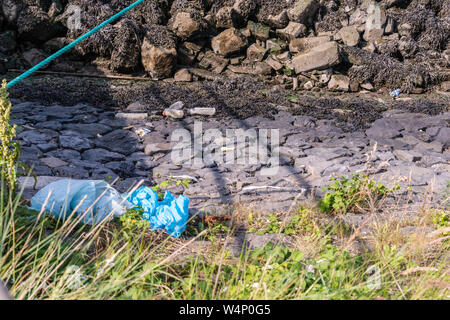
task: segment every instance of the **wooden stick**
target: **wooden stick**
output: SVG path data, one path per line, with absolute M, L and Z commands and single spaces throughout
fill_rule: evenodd
M 145 81 L 153 81 L 153 79 L 146 77 L 121 76 L 109 75 L 92 74 L 80 73 L 65 72 L 47 71 L 38 71 L 34 72 L 37 74 L 58 75 L 67 76 L 86 77 L 97 78 L 118 79 L 124 80 Z M 26 71 L 25 70 L 13 69 L 9 69 L 8 72 L 18 73 L 22 73 Z

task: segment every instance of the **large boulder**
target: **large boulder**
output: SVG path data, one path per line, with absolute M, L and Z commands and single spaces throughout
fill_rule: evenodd
M 237 13 L 239 21 L 238 20 L 239 24 L 243 24 L 247 22 L 249 18 L 251 18 L 255 13 L 257 9 L 257 4 L 256 0 L 236 0 L 233 6 L 234 11 Z
M 175 36 L 164 27 L 160 26 L 152 26 L 146 34 L 143 41 L 141 49 L 141 60 L 144 67 L 147 72 L 154 77 L 161 78 L 170 77 L 176 65 L 177 59 L 177 54 Z
M 152 24 L 165 25 L 168 20 L 169 4 L 169 0 L 146 0 L 140 5 L 132 10 L 132 11 L 129 15 L 131 19 L 138 23 L 146 25 L 154 25 Z M 125 1 L 113 1 L 111 2 L 126 3 Z M 117 9 L 113 11 L 116 13 Z M 121 7 L 124 8 L 125 4 Z M 93 0 L 86 0 L 91 1 Z
M 44 43 L 43 48 L 47 53 L 53 53 L 61 49 L 70 43 L 70 41 L 68 38 L 62 37 L 59 37 L 51 39 Z
M 0 53 L 6 54 L 11 53 L 16 49 L 16 44 L 17 46 L 15 34 L 13 31 L 4 31 L 6 32 L 0 33 Z
M 140 43 L 142 31 L 138 24 L 135 23 L 134 20 L 128 19 L 124 19 L 114 26 L 117 30 L 114 40 L 114 48 L 111 57 L 111 61 L 109 66 L 113 71 L 125 73 L 134 71 L 139 67 L 140 61 Z
M 305 36 L 307 31 L 307 27 L 304 25 L 300 23 L 294 22 L 289 22 L 288 26 L 285 28 L 276 30 L 277 35 L 282 38 L 286 40 L 291 40 L 297 38 L 301 36 Z
M 171 16 L 173 16 L 178 12 L 182 11 L 180 12 L 186 11 L 192 9 L 198 10 L 200 13 L 204 14 L 207 9 L 207 1 L 203 0 L 174 0 L 171 6 L 170 12 Z
M 3 31 L 4 20 L 3 15 L 2 9 L 0 5 L 0 31 Z
M 319 36 L 317 37 L 298 38 L 290 41 L 289 48 L 290 51 L 295 53 L 302 52 L 306 51 L 313 48 L 328 42 L 332 39 L 328 36 Z
M 57 20 L 69 29 L 66 36 L 72 41 L 96 27 L 99 23 L 99 21 L 104 21 L 114 14 L 110 6 L 96 2 L 99 0 L 90 0 L 90 4 L 85 0 L 78 0 L 76 5 L 79 5 L 81 10 L 81 25 L 77 27 L 70 26 L 74 23 L 72 17 L 74 13 L 70 10 L 70 6 L 67 6 L 65 12 L 59 16 Z M 109 59 L 114 49 L 114 41 L 117 29 L 112 25 L 108 25 L 103 28 L 77 45 L 74 50 L 78 56 L 85 57 L 97 56 Z
M 287 26 L 289 21 L 287 10 L 284 10 L 279 13 L 275 15 L 276 14 L 272 14 L 268 15 L 265 21 L 265 23 L 266 23 L 273 27 L 278 28 L 283 28 Z
M 59 23 L 53 23 L 50 19 L 47 13 L 40 8 L 36 6 L 31 6 L 21 11 L 19 16 L 17 20 L 18 32 L 19 37 L 25 40 L 33 42 L 40 43 L 44 42 L 54 37 L 64 30 Z
M 358 45 L 359 41 L 360 35 L 356 28 L 353 26 L 347 26 L 340 29 L 339 34 L 344 44 L 348 45 L 349 46 L 354 46 Z
M 238 30 L 234 28 L 231 28 L 224 31 L 212 39 L 211 46 L 215 53 L 224 56 L 228 56 L 241 51 L 247 47 L 248 43 L 247 38 Z
M 289 18 L 291 22 L 296 22 L 307 25 L 311 25 L 315 18 L 317 12 L 319 8 L 319 3 L 315 0 L 297 0 L 291 8 L 287 12 Z
M 203 35 L 207 30 L 207 24 L 200 13 L 200 12 L 194 9 L 187 11 L 180 11 L 175 14 L 171 19 L 169 23 L 171 29 L 177 36 L 183 40 L 193 39 Z
M 367 19 L 365 22 L 365 30 L 363 35 L 364 41 L 376 41 L 381 39 L 384 33 L 385 23 L 386 25 L 387 18 L 385 10 L 381 8 L 378 4 L 372 4 L 367 7 Z
M 25 6 L 24 2 L 21 0 L 3 0 L 1 4 L 4 18 L 5 18 L 6 22 L 12 25 L 16 23 L 20 13 Z
M 35 66 L 37 64 L 42 61 L 46 58 L 46 56 L 43 51 L 40 50 L 35 48 L 32 48 L 32 49 L 25 51 L 22 55 L 23 60 L 25 60 L 25 61 L 29 67 Z
M 238 14 L 233 7 L 229 6 L 225 6 L 225 7 L 220 8 L 217 12 L 215 16 L 215 23 L 217 28 L 228 28 L 237 27 L 239 24 L 239 16 Z
M 47 11 L 48 14 L 51 19 L 56 20 L 58 16 L 64 12 L 64 9 L 65 5 L 64 0 L 54 0 Z
M 247 52 L 247 59 L 250 61 L 262 61 L 264 58 L 267 51 L 267 49 L 266 48 L 261 46 L 256 43 L 255 43 L 248 47 Z
M 333 41 L 329 41 L 304 52 L 299 54 L 293 58 L 292 63 L 295 69 L 296 73 L 311 71 L 317 69 L 317 70 L 326 69 L 339 63 L 341 60 L 337 43 Z
M 328 83 L 328 87 L 330 90 L 337 91 L 341 91 L 348 92 L 350 87 L 350 80 L 347 76 L 343 75 L 333 75 L 332 74 L 331 79 Z
M 282 1 L 270 0 L 259 0 L 259 9 L 256 17 L 259 22 L 269 25 L 272 27 L 279 29 L 285 28 L 288 24 L 289 20 L 287 12 L 289 8 L 292 4 L 293 0 Z
M 228 64 L 228 59 L 224 58 L 219 55 L 218 55 L 211 51 L 207 51 L 204 55 L 204 56 L 199 63 L 199 67 L 206 69 L 212 69 L 210 70 L 216 73 L 220 73 L 225 69 Z
M 2 75 L 6 73 L 7 72 L 7 68 L 5 62 L 3 62 L 3 60 L 1 56 L 1 53 L 0 56 L 0 75 Z
M 247 25 L 247 28 L 252 36 L 259 40 L 266 41 L 270 36 L 270 27 L 267 26 L 262 24 L 253 22 L 254 21 L 249 21 Z

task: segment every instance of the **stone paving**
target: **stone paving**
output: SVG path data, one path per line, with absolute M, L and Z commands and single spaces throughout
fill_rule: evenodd
M 330 175 L 359 173 L 369 170 L 375 179 L 390 186 L 398 182 L 404 189 L 408 186 L 419 202 L 426 190 L 437 199 L 444 191 L 450 178 L 450 112 L 434 116 L 395 110 L 387 111 L 366 130 L 346 132 L 336 126 L 332 120 L 318 120 L 308 116 L 295 116 L 281 111 L 272 119 L 253 117 L 243 120 L 196 116 L 187 116 L 182 119 L 168 119 L 159 114 L 113 112 L 83 104 L 72 106 L 44 106 L 37 103 L 15 101 L 13 112 L 13 122 L 20 126 L 18 137 L 22 145 L 21 161 L 33 167 L 35 174 L 40 177 L 37 189 L 60 177 L 68 177 L 76 179 L 103 179 L 110 181 L 119 178 L 114 186 L 123 192 L 142 178 L 146 184 L 153 185 L 172 177 L 177 180 L 189 178 L 193 182 L 186 190 L 181 186 L 171 188 L 176 193 L 183 193 L 191 198 L 190 213 L 203 212 L 219 215 L 228 213 L 233 204 L 249 204 L 261 211 L 287 211 L 294 204 L 320 194 L 322 186 L 327 185 Z M 171 151 L 177 149 L 171 140 L 174 130 L 183 129 L 190 133 L 193 140 L 200 134 L 194 128 L 201 122 L 202 130 L 218 129 L 224 137 L 203 144 L 225 155 L 232 154 L 235 163 L 223 163 L 215 161 L 197 163 L 190 158 L 199 152 L 194 147 L 192 155 L 179 162 L 173 160 Z M 269 146 L 267 156 L 259 158 L 250 146 L 251 139 L 229 148 L 226 143 L 231 139 L 226 133 L 232 129 L 255 130 L 267 129 L 272 136 L 271 129 L 278 129 L 280 146 L 276 148 Z M 279 168 L 275 175 L 265 175 L 265 170 L 273 164 L 272 156 L 279 152 Z M 149 133 L 142 137 L 135 132 L 141 128 L 149 129 Z M 27 183 L 25 196 L 30 197 L 34 192 Z M 256 157 L 257 163 L 251 163 Z

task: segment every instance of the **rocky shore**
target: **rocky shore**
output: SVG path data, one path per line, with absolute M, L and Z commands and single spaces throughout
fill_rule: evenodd
M 69 72 L 88 72 L 141 75 L 146 75 L 152 78 L 184 82 L 221 77 L 232 78 L 249 75 L 266 83 L 296 90 L 350 92 L 400 89 L 404 93 L 419 93 L 432 90 L 449 91 L 449 68 L 450 3 L 446 0 L 384 0 L 380 1 L 360 0 L 291 0 L 285 1 L 263 0 L 162 0 L 148 0 L 118 21 L 104 29 L 49 66 L 49 70 Z M 130 1 L 78 0 L 2 0 L 0 8 L 0 74 L 10 69 L 24 69 L 30 67 L 127 6 Z
M 173 187 L 172 192 L 185 194 L 191 198 L 192 214 L 201 212 L 216 215 L 226 214 L 237 204 L 249 204 L 265 212 L 281 212 L 289 210 L 293 205 L 320 195 L 322 186 L 329 185 L 330 176 L 369 173 L 374 179 L 391 187 L 397 183 L 401 188 L 395 199 L 404 198 L 404 202 L 422 203 L 425 192 L 431 201 L 438 203 L 450 180 L 450 146 L 449 111 L 435 116 L 396 109 L 386 111 L 366 129 L 346 131 L 337 126 L 335 120 L 319 120 L 313 117 L 280 111 L 273 117 L 253 116 L 242 120 L 226 117 L 187 116 L 182 119 L 170 119 L 158 113 L 142 112 L 141 103 L 134 103 L 122 112 L 114 112 L 84 104 L 69 106 L 54 105 L 47 106 L 37 103 L 14 101 L 14 123 L 21 127 L 18 137 L 22 145 L 21 161 L 34 168 L 34 172 L 39 178 L 38 189 L 51 181 L 64 177 L 79 179 L 103 179 L 111 182 L 118 179 L 115 185 L 122 192 L 143 178 L 149 186 L 172 178 L 176 180 L 190 179 L 192 183 L 185 191 L 183 186 Z M 209 129 L 216 129 L 222 134 L 211 141 L 203 140 L 199 156 L 192 147 L 188 157 L 178 161 L 174 159 L 172 152 L 177 152 L 179 141 L 173 141 L 173 134 L 181 129 L 189 135 L 188 145 Z M 259 140 L 261 130 L 277 129 L 278 145 L 268 143 L 266 156 L 262 157 L 250 147 L 255 142 L 251 135 L 244 142 L 234 141 L 227 131 L 238 129 L 247 132 L 255 129 Z M 206 162 L 202 153 L 213 148 L 223 160 L 231 154 L 232 163 L 218 160 Z M 30 178 L 25 191 L 26 198 L 34 193 Z M 276 164 L 278 168 L 273 176 L 263 172 Z M 191 161 L 196 155 L 203 159 L 199 162 Z M 147 133 L 141 137 L 138 129 L 144 129 Z M 274 154 L 280 159 L 273 162 Z

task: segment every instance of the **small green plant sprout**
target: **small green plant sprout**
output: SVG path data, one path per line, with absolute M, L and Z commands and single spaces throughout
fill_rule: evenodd
M 284 74 L 288 76 L 292 76 L 294 74 L 294 70 L 288 67 L 285 67 L 284 70 Z
M 295 103 L 298 102 L 299 97 L 297 95 L 293 94 L 292 94 L 288 96 L 288 98 L 291 102 Z
M 323 191 L 327 191 L 322 200 L 319 200 L 320 208 L 323 211 L 327 213 L 344 214 L 353 210 L 361 211 L 367 207 L 370 201 L 376 202 L 384 196 L 399 189 L 399 185 L 396 185 L 392 188 L 388 188 L 382 184 L 377 182 L 362 174 L 353 174 L 351 178 L 347 178 L 343 176 L 337 177 L 331 177 L 330 180 L 334 182 L 331 186 L 325 187 L 324 186 Z
M 280 50 L 282 50 L 280 46 L 276 46 L 272 48 L 271 48 L 269 52 L 271 53 L 269 54 L 276 54 L 280 52 L 282 51 Z
M 191 183 L 191 179 L 187 179 L 179 180 L 174 179 L 173 175 L 171 174 L 168 179 L 163 181 L 155 186 L 151 188 L 158 194 L 159 198 L 163 198 L 165 190 L 166 190 L 170 187 L 173 186 L 179 187 L 177 186 L 183 186 L 184 188 L 188 188 L 190 183 Z

